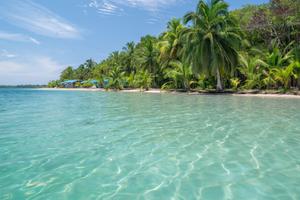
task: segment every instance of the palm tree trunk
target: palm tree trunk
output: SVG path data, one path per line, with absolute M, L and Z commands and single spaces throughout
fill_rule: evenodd
M 221 82 L 221 78 L 219 68 L 217 68 L 217 91 L 223 91 L 223 87 Z

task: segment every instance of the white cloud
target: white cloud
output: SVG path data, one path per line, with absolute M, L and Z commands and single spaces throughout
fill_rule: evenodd
M 20 1 L 16 0 L 11 0 L 5 3 L 0 10 L 2 16 L 11 23 L 17 26 L 21 27 L 34 33 L 50 37 L 59 38 L 80 38 L 80 32 L 76 27 L 48 9 L 40 5 L 29 0 L 24 0 Z
M 104 0 L 100 2 L 99 2 L 96 0 L 91 0 L 91 1 L 88 6 L 92 8 L 98 9 L 97 10 L 98 12 L 102 14 L 111 15 L 117 15 L 123 12 L 123 9 L 118 7 L 118 6 L 110 2 L 111 1 Z
M 124 9 L 122 8 L 127 7 L 137 8 L 152 12 L 159 12 L 159 11 L 167 6 L 169 6 L 181 1 L 182 0 L 91 0 L 89 6 L 89 7 L 97 9 L 99 13 L 104 14 L 108 14 L 113 15 L 120 14 Z
M 5 49 L 2 49 L 0 53 L 0 57 L 10 58 L 14 58 L 18 56 L 9 52 Z
M 166 6 L 174 4 L 178 0 L 124 0 L 126 1 L 120 0 L 116 0 L 116 1 L 125 3 L 126 4 L 133 7 L 137 7 L 145 9 L 151 11 L 157 11 L 157 10 Z
M 40 42 L 37 40 L 31 37 L 29 38 L 30 40 L 31 41 L 36 44 L 39 45 L 40 45 Z
M 12 60 L 5 59 L 0 61 L 0 85 L 6 85 L 27 84 L 46 84 L 48 81 L 57 79 L 61 71 L 65 65 L 61 64 L 50 57 L 44 56 L 38 57 L 33 57 L 29 59 L 20 58 Z
M 22 34 L 16 33 L 11 33 L 0 31 L 0 39 L 5 40 L 20 42 L 31 42 L 38 45 L 41 43 L 39 41 L 33 38 Z

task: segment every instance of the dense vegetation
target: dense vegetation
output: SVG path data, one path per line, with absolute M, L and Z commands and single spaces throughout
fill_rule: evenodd
M 229 12 L 227 3 L 221 0 L 204 1 L 200 0 L 194 12 L 189 12 L 181 19 L 173 19 L 168 23 L 165 31 L 157 37 L 146 35 L 137 44 L 133 42 L 127 43 L 122 50 L 111 53 L 108 58 L 98 63 L 90 59 L 75 69 L 69 66 L 61 73 L 60 80 L 50 82 L 48 87 L 57 87 L 61 81 L 73 79 L 82 80 L 97 79 L 103 86 L 103 80 L 108 80 L 106 87 L 114 89 L 133 88 L 141 88 L 145 89 L 152 88 L 191 90 L 192 89 L 221 91 L 225 89 L 237 90 L 244 89 L 279 89 L 283 91 L 300 88 L 300 0 L 272 0 L 267 4 L 255 6 L 249 5 L 237 10 Z

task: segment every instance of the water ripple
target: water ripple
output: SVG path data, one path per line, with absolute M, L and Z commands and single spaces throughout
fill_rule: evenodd
M 131 94 L 118 93 L 52 92 L 32 90 L 0 90 L 0 199 L 121 199 L 206 199 L 210 200 L 227 199 L 300 199 L 300 153 L 300 130 L 299 125 L 300 113 L 295 111 L 300 109 L 300 102 L 296 99 L 274 99 L 246 98 L 226 96 L 207 96 Z

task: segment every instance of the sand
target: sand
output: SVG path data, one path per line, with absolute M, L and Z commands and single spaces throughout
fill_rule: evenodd
M 127 89 L 123 90 L 109 90 L 109 92 L 114 92 L 133 93 L 142 93 L 159 94 L 163 93 L 178 94 L 199 95 L 212 95 L 214 94 L 206 93 L 190 92 L 186 93 L 173 91 L 168 91 L 157 89 L 144 90 L 138 89 Z M 271 98 L 299 98 L 300 100 L 300 95 L 284 94 L 215 94 L 218 95 L 224 95 L 244 97 L 252 97 Z M 107 90 L 100 88 L 93 89 L 91 88 L 40 88 L 35 90 L 55 91 L 78 91 L 97 92 L 106 92 Z

